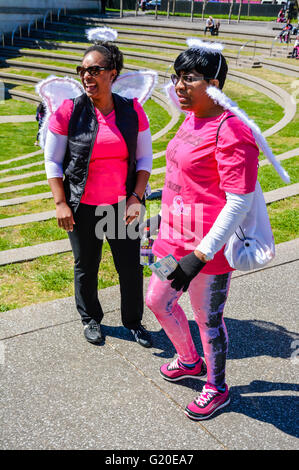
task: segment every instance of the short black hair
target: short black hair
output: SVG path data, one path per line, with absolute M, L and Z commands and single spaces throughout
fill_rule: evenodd
M 192 47 L 179 54 L 174 63 L 174 68 L 177 75 L 178 75 L 182 72 L 190 72 L 194 70 L 203 75 L 206 81 L 216 78 L 219 80 L 219 88 L 222 89 L 224 85 L 228 69 L 227 63 L 223 55 L 219 52 L 209 51 L 198 48 Z M 217 72 L 220 62 L 222 60 L 218 74 Z
M 117 73 L 115 81 L 123 67 L 123 55 L 119 48 L 113 44 L 107 43 L 109 42 L 105 42 L 101 44 L 96 44 L 88 48 L 85 52 L 83 58 L 88 54 L 95 51 L 103 55 L 105 63 L 104 66 L 111 70 L 116 69 Z

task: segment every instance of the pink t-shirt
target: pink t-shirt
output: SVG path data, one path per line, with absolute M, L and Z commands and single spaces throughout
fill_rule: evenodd
M 196 249 L 203 237 L 208 233 L 226 202 L 225 192 L 240 194 L 246 194 L 254 191 L 257 177 L 259 151 L 250 129 L 235 116 L 224 121 L 219 132 L 218 144 L 216 149 L 216 136 L 218 128 L 222 120 L 231 113 L 226 111 L 218 117 L 206 118 L 196 118 L 194 113 L 189 113 L 175 136 L 168 145 L 166 155 L 166 177 L 162 195 L 162 221 L 158 236 L 153 246 L 153 252 L 160 258 L 171 254 L 178 260 Z M 224 246 L 201 271 L 207 274 L 222 274 L 232 270 L 223 254 Z
M 99 126 L 88 169 L 88 175 L 83 195 L 80 202 L 90 205 L 104 205 L 115 204 L 121 199 L 126 197 L 126 182 L 128 166 L 128 150 L 124 139 L 120 131 L 115 124 L 115 110 L 105 116 L 96 108 L 95 108 L 96 115 Z M 57 134 L 68 135 L 68 127 L 73 108 L 73 100 L 65 100 L 62 104 L 50 118 L 49 127 L 50 131 Z M 142 107 L 136 99 L 134 99 L 134 108 L 138 115 L 139 127 L 139 132 L 146 130 L 149 126 L 147 117 Z

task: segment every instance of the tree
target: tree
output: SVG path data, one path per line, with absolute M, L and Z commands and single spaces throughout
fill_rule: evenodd
M 243 0 L 240 0 L 239 6 L 238 17 L 238 21 L 237 19 L 238 23 L 240 22 L 240 18 L 242 6 Z M 249 0 L 248 0 L 248 4 L 249 2 Z

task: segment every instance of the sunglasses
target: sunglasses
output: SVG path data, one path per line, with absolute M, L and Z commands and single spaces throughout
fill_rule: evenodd
M 94 66 L 92 66 L 85 68 L 81 66 L 77 66 L 76 71 L 79 76 L 80 74 L 80 77 L 83 77 L 87 71 L 91 76 L 98 76 L 102 70 L 110 70 L 106 67 L 102 67 L 97 65 Z
M 204 77 L 200 77 L 191 75 L 184 74 L 180 76 L 180 77 L 175 74 L 171 74 L 171 79 L 174 85 L 178 85 L 177 84 L 181 79 L 183 83 L 188 84 L 192 83 L 193 82 L 207 80 L 209 80 Z

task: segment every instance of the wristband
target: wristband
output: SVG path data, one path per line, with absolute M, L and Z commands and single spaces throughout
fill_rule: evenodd
M 142 200 L 138 195 L 137 193 L 133 192 L 132 191 L 132 195 L 136 197 L 141 204 L 142 204 Z

